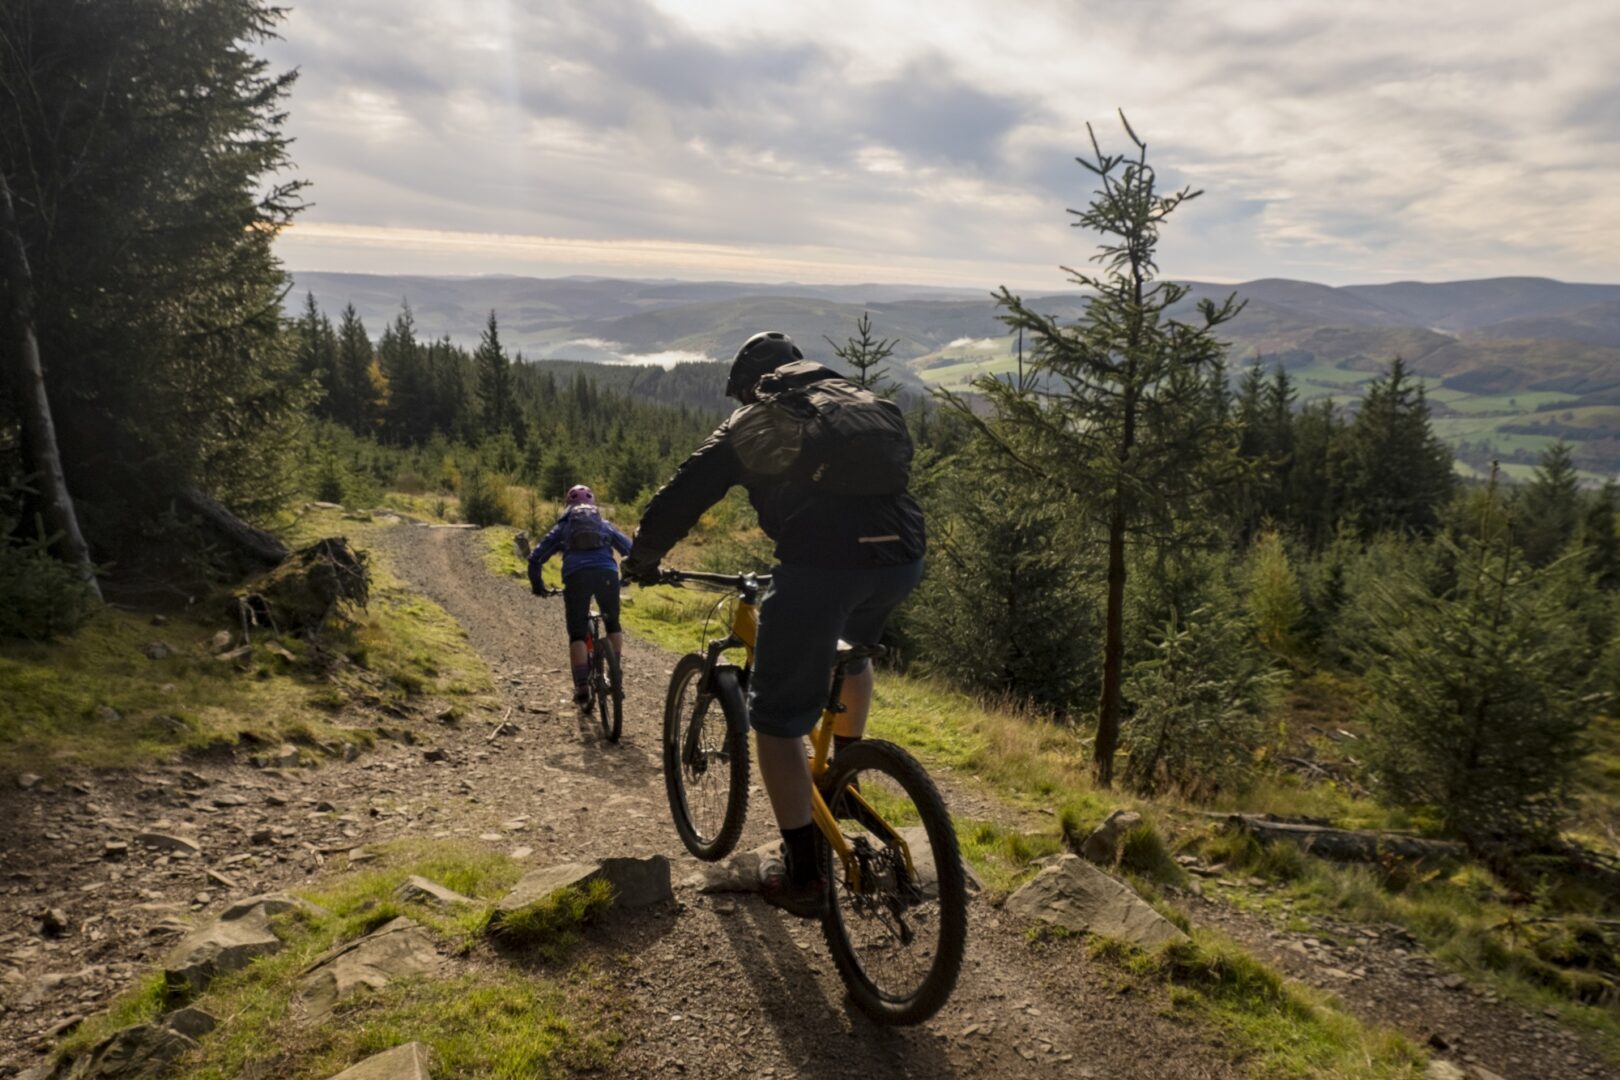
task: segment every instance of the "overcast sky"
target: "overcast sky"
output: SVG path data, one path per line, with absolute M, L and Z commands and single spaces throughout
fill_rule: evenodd
M 1166 273 L 1225 281 L 1277 275 L 1334 283 L 1520 275 L 1620 282 L 1620 3 L 1615 0 L 1277 0 L 1072 0 L 1048 3 L 1013 0 L 796 0 L 295 0 L 271 59 L 302 69 L 290 105 L 295 158 L 315 204 L 280 243 L 290 269 L 936 283 L 1041 288 L 1061 283 L 1056 264 L 1084 261 L 1094 243 L 1066 222 L 1093 187 L 1075 160 L 1090 120 L 1108 148 L 1124 147 L 1114 110 L 1123 106 L 1166 181 L 1207 190 L 1167 227 L 1160 252 Z

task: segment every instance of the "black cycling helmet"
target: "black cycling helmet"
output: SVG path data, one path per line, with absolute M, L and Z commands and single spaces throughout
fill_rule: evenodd
M 765 331 L 752 335 L 736 353 L 725 389 L 725 395 L 746 404 L 751 398 L 754 386 L 762 376 L 792 361 L 805 359 L 802 352 L 785 333 L 777 331 Z

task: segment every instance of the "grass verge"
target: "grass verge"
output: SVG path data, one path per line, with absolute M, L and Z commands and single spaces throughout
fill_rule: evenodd
M 324 1079 L 365 1056 L 414 1039 L 429 1045 L 438 1064 L 434 1076 L 465 1078 L 552 1076 L 604 1065 L 617 1039 L 597 998 L 606 991 L 587 969 L 550 976 L 505 962 L 482 940 L 494 902 L 522 873 L 515 861 L 476 846 L 449 842 L 403 841 L 379 847 L 380 866 L 337 872 L 300 894 L 325 911 L 287 913 L 274 922 L 287 947 L 215 982 L 193 1004 L 219 1019 L 219 1024 L 179 1066 L 180 1074 L 201 1080 L 251 1075 Z M 404 979 L 341 1004 L 330 1017 L 306 1023 L 294 1001 L 300 975 L 324 952 L 403 914 L 424 925 L 458 963 L 444 975 Z M 549 920 L 531 925 L 523 951 L 552 963 L 563 959 L 580 923 L 602 909 L 608 899 L 574 890 L 548 901 Z M 63 1045 L 63 1053 L 80 1052 L 118 1028 L 154 1018 L 176 1002 L 165 999 L 161 972 L 132 987 L 105 1015 L 91 1019 Z M 474 899 L 454 909 L 400 901 L 393 892 L 412 873 L 426 877 Z
M 1172 1009 L 1210 1022 L 1242 1046 L 1251 1075 L 1269 1077 L 1418 1078 L 1426 1056 L 1404 1037 L 1388 1029 L 1366 1026 L 1322 995 L 1279 976 L 1232 943 L 1210 932 L 1195 930 L 1191 941 L 1173 942 L 1153 951 L 1143 951 L 1107 938 L 1091 943 L 1091 957 L 1136 976 L 1168 984 Z
M 168 615 L 160 626 L 145 614 L 105 607 L 73 636 L 54 643 L 0 642 L 0 756 L 9 768 L 49 773 L 58 767 L 127 765 L 187 751 L 202 752 L 234 746 L 243 741 L 325 743 L 369 738 L 345 727 L 342 711 L 348 704 L 397 705 L 422 695 L 473 696 L 492 688 L 487 667 L 471 648 L 459 624 L 433 602 L 403 586 L 383 559 L 373 554 L 371 605 L 328 628 L 319 644 L 289 637 L 279 642 L 284 654 L 263 648 L 233 662 L 217 659 L 211 641 L 217 631 L 235 629 L 224 616 L 223 597 Z M 335 511 L 315 511 L 302 517 L 290 531 L 290 542 L 301 545 L 321 536 L 349 533 L 363 549 L 373 526 L 344 519 Z

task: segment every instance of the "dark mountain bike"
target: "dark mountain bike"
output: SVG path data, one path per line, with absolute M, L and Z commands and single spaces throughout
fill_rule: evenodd
M 598 716 L 604 736 L 609 742 L 618 742 L 622 732 L 624 694 L 620 660 L 605 629 L 604 622 L 593 599 L 590 606 L 587 634 L 585 642 L 590 673 L 587 680 L 589 696 L 579 707 L 588 715 L 594 711 Z M 527 559 L 530 548 L 528 534 L 521 532 L 514 537 L 514 546 L 520 558 Z M 549 598 L 563 595 L 561 590 L 543 589 L 538 595 Z
M 899 745 L 866 738 L 829 761 L 846 664 L 883 654 L 882 646 L 840 643 L 824 714 L 811 734 L 812 817 L 818 828 L 830 896 L 822 929 L 838 970 L 857 1005 L 880 1024 L 915 1024 L 932 1017 L 950 996 L 960 972 L 966 941 L 966 882 L 953 825 L 942 797 L 922 766 Z M 750 781 L 745 688 L 752 667 L 758 600 L 770 577 L 664 571 L 663 582 L 709 585 L 732 591 L 735 603 L 727 636 L 709 642 L 706 653 L 685 655 L 674 669 L 666 701 L 662 747 L 666 787 L 677 831 L 693 855 L 712 862 L 730 854 L 743 830 Z M 742 663 L 726 662 L 726 653 L 743 649 Z

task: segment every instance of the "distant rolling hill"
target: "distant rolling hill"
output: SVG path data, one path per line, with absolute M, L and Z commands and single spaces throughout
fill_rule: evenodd
M 1185 313 L 1201 298 L 1220 300 L 1234 291 L 1248 307 L 1223 329 L 1235 370 L 1257 360 L 1291 370 L 1305 399 L 1330 396 L 1352 406 L 1367 382 L 1399 354 L 1426 380 L 1441 428 L 1468 468 L 1484 469 L 1494 454 L 1522 477 L 1554 434 L 1578 432 L 1577 459 L 1592 473 L 1620 473 L 1620 430 L 1610 432 L 1620 394 L 1620 285 L 1566 283 L 1542 278 L 1501 278 L 1443 283 L 1408 282 L 1338 287 L 1285 279 L 1264 279 L 1233 285 L 1191 282 Z M 977 375 L 1009 371 L 1016 365 L 1013 347 L 988 292 L 898 285 L 820 285 L 497 277 L 449 278 L 297 272 L 286 306 L 296 312 L 308 291 L 330 315 L 352 302 L 375 337 L 408 300 L 420 334 L 473 344 L 490 309 L 497 311 L 506 345 L 532 359 L 654 364 L 727 358 L 747 335 L 763 327 L 785 330 L 815 358 L 829 358 L 824 335 L 842 342 L 864 310 L 871 313 L 876 334 L 895 340 L 894 374 L 911 386 L 965 386 Z M 1077 292 L 1030 298 L 1030 305 L 1068 321 L 1082 314 L 1085 298 Z M 642 388 L 656 393 L 657 379 Z
M 1479 336 L 1495 338 L 1560 340 L 1607 347 L 1620 347 L 1620 298 L 1561 313 L 1522 316 L 1491 324 L 1476 332 Z

